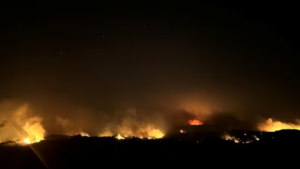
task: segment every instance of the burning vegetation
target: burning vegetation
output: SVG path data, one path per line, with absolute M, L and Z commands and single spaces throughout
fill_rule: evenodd
M 298 120 L 297 119 L 297 124 L 286 123 L 274 120 L 270 118 L 268 119 L 263 123 L 259 124 L 258 129 L 262 131 L 268 131 L 273 132 L 271 131 L 276 131 L 284 129 L 293 129 L 300 130 L 300 124 Z
M 124 137 L 119 134 L 116 136 L 116 139 L 121 140 L 126 139 Z
M 163 138 L 165 134 L 160 130 L 155 128 L 151 125 L 147 125 L 149 126 L 143 126 L 135 131 L 130 128 L 125 127 L 120 129 L 119 132 L 121 133 L 117 133 L 117 134 L 116 138 L 120 139 L 121 138 L 125 138 L 136 137 L 142 139 L 146 138 L 149 139 L 156 139 Z M 99 137 L 109 137 L 114 135 L 110 130 L 106 129 L 106 131 L 102 134 L 99 135 Z
M 234 142 L 234 143 L 238 143 L 247 144 L 257 141 L 260 141 L 260 137 L 262 137 L 262 133 L 258 134 L 257 132 L 247 133 L 249 134 L 245 133 L 247 132 L 243 133 L 239 132 L 241 133 L 228 134 L 230 133 L 223 133 L 225 134 L 221 137 L 225 140 L 235 141 Z
M 203 125 L 203 122 L 200 121 L 196 119 L 192 119 L 194 120 L 190 120 L 187 122 L 191 125 Z
M 38 142 L 44 139 L 44 136 L 45 132 L 46 132 L 41 123 L 42 121 L 43 120 L 39 117 L 33 117 L 29 119 L 28 120 L 25 124 L 23 128 L 26 132 L 28 136 L 28 137 L 25 138 L 24 141 L 26 144 Z
M 9 141 L 9 139 L 3 139 L 7 133 L 12 133 L 12 131 L 17 131 L 15 136 L 10 138 L 10 140 L 14 140 L 21 144 L 30 144 L 34 143 L 39 142 L 44 139 L 46 135 L 51 134 L 59 134 L 71 136 L 78 135 L 86 137 L 96 136 L 82 130 L 81 126 L 75 122 L 71 122 L 71 120 L 58 116 L 56 116 L 54 126 L 59 126 L 61 133 L 52 133 L 47 130 L 47 127 L 43 126 L 44 119 L 39 116 L 33 115 L 28 108 L 28 104 L 24 106 L 21 106 L 18 110 L 13 113 L 13 115 L 6 119 L 6 123 L 0 123 L 1 132 L 0 137 L 0 142 Z M 166 135 L 166 131 L 152 123 L 148 121 L 139 122 L 137 115 L 133 113 L 127 116 L 120 121 L 112 123 L 107 123 L 107 126 L 102 127 L 104 130 L 99 129 L 97 136 L 100 137 L 114 137 L 119 140 L 133 137 L 143 139 L 158 139 L 162 138 Z M 284 129 L 295 129 L 300 130 L 300 123 L 296 124 L 292 124 L 274 120 L 270 118 L 262 123 L 257 124 L 258 131 L 268 131 L 272 132 Z M 242 135 L 238 136 L 226 133 L 221 136 L 224 140 L 231 140 L 237 143 L 248 143 L 260 140 L 260 136 L 256 134 L 253 134 L 247 137 Z M 186 123 L 188 123 L 192 128 L 195 127 L 203 128 L 205 126 L 201 126 L 207 121 L 201 121 L 195 118 L 186 119 Z M 184 135 L 191 134 L 183 128 L 175 130 L 178 133 L 188 133 Z M 207 127 L 208 125 L 204 125 Z
M 240 142 L 239 139 L 226 133 L 227 134 L 225 134 L 221 137 L 225 140 L 231 140 L 235 142 L 235 143 L 239 143 Z

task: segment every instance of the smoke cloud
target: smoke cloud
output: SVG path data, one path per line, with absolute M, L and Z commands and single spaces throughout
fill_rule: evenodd
M 196 120 L 220 130 L 232 130 L 236 129 L 251 130 L 262 130 L 273 131 L 285 128 L 288 129 L 298 129 L 298 123 L 286 123 L 270 119 L 268 120 L 256 114 L 252 116 L 238 112 L 208 110 L 202 106 L 183 107 L 179 104 L 173 104 L 177 106 L 156 106 L 151 105 L 151 108 L 145 107 L 134 107 L 122 108 L 121 106 L 116 109 L 108 109 L 97 112 L 91 109 L 77 108 L 75 106 L 65 107 L 61 110 L 57 109 L 56 113 L 45 114 L 40 112 L 40 107 L 35 108 L 23 102 L 18 102 L 14 100 L 7 100 L 2 102 L 0 107 L 2 116 L 1 121 L 6 121 L 5 125 L 1 130 L 0 137 L 1 141 L 16 140 L 30 140 L 27 142 L 34 142 L 44 139 L 45 136 L 53 134 L 60 134 L 72 136 L 74 135 L 91 136 L 111 136 L 119 134 L 125 137 L 133 136 L 143 138 L 160 138 L 178 126 L 186 125 L 190 125 L 190 121 Z M 66 113 L 57 113 L 61 111 L 71 111 Z M 186 104 L 181 104 L 186 106 Z

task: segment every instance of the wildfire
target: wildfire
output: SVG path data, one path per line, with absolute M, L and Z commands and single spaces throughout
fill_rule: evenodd
M 194 120 L 190 120 L 188 121 L 190 125 L 203 125 L 203 122 L 200 121 L 196 119 L 192 119 Z
M 226 140 L 231 140 L 235 142 L 235 143 L 239 143 L 240 142 L 239 139 L 235 138 L 237 137 L 231 136 L 229 134 L 225 134 L 222 138 Z
M 124 137 L 119 134 L 116 136 L 116 139 L 121 140 L 126 139 Z
M 77 135 L 81 135 L 83 137 L 90 137 L 90 135 L 89 134 L 84 132 L 81 132 Z
M 300 123 L 297 124 L 285 123 L 278 121 L 274 121 L 273 119 L 269 118 L 269 119 L 265 121 L 267 122 L 261 124 L 258 126 L 259 130 L 263 131 L 267 131 L 271 132 L 280 130 L 285 129 L 295 129 L 300 130 Z
M 160 130 L 156 129 L 152 129 L 148 131 L 148 138 L 152 138 L 156 139 L 164 137 L 164 132 L 163 134 Z
M 147 124 L 142 124 L 138 127 L 140 128 L 132 129 L 135 127 L 131 127 L 130 124 L 124 124 L 123 122 L 123 124 L 116 128 L 112 127 L 106 127 L 104 131 L 99 134 L 100 137 L 108 137 L 116 135 L 116 134 L 121 136 L 125 138 L 129 138 L 134 137 L 142 139 L 156 139 L 163 138 L 165 134 L 159 129 L 155 128 L 153 125 Z M 133 124 L 135 124 L 134 122 Z
M 114 137 L 115 135 L 117 139 L 123 139 L 133 137 L 144 139 L 155 139 L 164 138 L 165 132 L 153 124 L 149 122 L 142 122 L 138 121 L 134 110 L 133 113 L 129 113 L 128 116 L 121 121 L 116 124 L 114 123 L 108 124 L 103 132 L 101 132 L 98 136 L 102 137 L 105 136 L 109 136 Z M 36 113 L 31 108 L 30 110 L 27 104 L 18 109 L 11 118 L 12 126 L 17 129 L 24 129 L 16 133 L 19 135 L 14 138 L 19 144 L 30 144 L 39 142 L 44 139 L 46 131 L 42 124 L 43 119 L 38 116 L 31 116 Z M 61 131 L 56 134 L 61 134 L 71 136 L 80 135 L 86 137 L 90 137 L 90 135 L 82 130 L 81 126 L 77 126 L 79 124 L 56 115 L 56 120 L 57 124 L 61 127 Z M 0 125 L 1 128 L 1 122 Z
M 120 140 L 125 138 L 126 136 L 127 138 L 136 137 L 142 139 L 156 139 L 163 138 L 165 134 L 159 130 L 157 129 L 147 129 L 147 128 L 140 131 L 143 133 L 134 133 L 130 131 L 125 132 L 121 132 L 121 134 L 117 134 L 116 138 Z M 113 135 L 111 132 L 106 132 L 104 133 L 99 135 L 99 137 L 109 137 Z M 128 134 L 129 133 L 131 134 Z
M 113 133 L 107 128 L 104 130 L 105 131 L 100 134 L 99 133 L 99 137 L 109 137 L 113 136 Z
M 26 144 L 30 144 L 33 143 L 38 142 L 44 139 L 44 136 L 45 130 L 41 124 L 42 119 L 38 117 L 32 117 L 27 121 L 23 127 L 23 128 L 27 133 L 28 137 L 24 139 L 24 141 Z
M 24 143 L 29 144 L 30 144 L 30 143 L 29 139 L 24 139 Z

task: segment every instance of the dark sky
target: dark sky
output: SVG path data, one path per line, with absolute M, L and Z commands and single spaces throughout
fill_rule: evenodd
M 72 118 L 80 108 L 87 110 L 79 115 L 87 118 L 113 114 L 113 110 L 128 107 L 138 107 L 146 116 L 152 116 L 151 112 L 162 112 L 190 102 L 208 107 L 213 110 L 229 111 L 248 116 L 274 117 L 284 120 L 300 118 L 299 93 L 299 31 L 296 4 L 280 3 L 273 2 L 264 4 L 259 1 L 223 2 L 218 1 L 191 3 L 182 1 L 178 3 L 157 3 L 153 1 L 144 1 L 139 3 L 94 1 L 82 2 L 73 1 L 65 4 L 52 2 L 32 3 L 9 3 L 1 5 L 0 52 L 0 100 L 19 100 L 27 102 L 35 108 L 39 114 L 48 117 L 57 115 Z

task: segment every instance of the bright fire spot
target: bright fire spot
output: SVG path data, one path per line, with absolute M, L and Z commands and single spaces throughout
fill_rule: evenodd
M 24 139 L 24 143 L 29 144 L 30 144 L 30 141 L 28 139 Z
M 116 136 L 116 139 L 121 140 L 126 139 L 124 137 L 119 134 Z
M 28 144 L 29 142 L 30 144 L 33 143 L 38 142 L 44 139 L 44 136 L 45 130 L 41 124 L 42 119 L 38 117 L 32 117 L 34 118 L 30 118 L 23 127 L 23 128 L 27 133 L 28 137 L 23 141 Z
M 240 142 L 236 137 L 232 136 L 228 135 L 230 134 L 225 134 L 222 138 L 226 140 L 231 140 L 235 142 L 235 143 L 239 143 Z
M 153 130 L 150 130 L 148 134 L 150 138 L 160 138 L 164 137 L 164 132 L 163 134 L 160 130 L 156 129 L 151 129 Z
M 199 121 L 200 120 L 192 119 L 194 120 L 190 120 L 188 121 L 190 125 L 203 125 L 203 122 Z
M 181 129 L 180 132 L 181 133 L 185 133 L 187 132 Z
M 124 138 L 134 138 L 132 137 L 143 139 L 158 139 L 163 138 L 165 134 L 159 129 L 155 128 L 151 125 L 146 125 L 142 126 L 138 129 L 134 131 L 129 127 L 126 125 L 125 125 L 115 130 L 117 131 L 112 131 L 108 128 L 106 128 L 100 135 L 99 133 L 99 137 L 110 137 L 116 135 L 113 133 L 117 133 L 117 137 L 122 138 L 118 136 L 118 135 L 122 136 Z
M 81 132 L 77 135 L 81 135 L 83 137 L 90 137 L 90 135 L 84 132 Z
M 253 136 L 256 141 L 257 141 L 261 140 L 255 135 Z
M 274 120 L 270 118 L 263 123 L 258 126 L 259 130 L 263 131 L 267 131 L 271 132 L 280 130 L 285 129 L 295 129 L 300 130 L 300 123 L 297 124 L 285 123 L 278 121 L 274 121 Z

